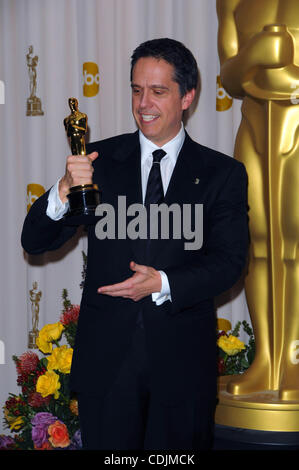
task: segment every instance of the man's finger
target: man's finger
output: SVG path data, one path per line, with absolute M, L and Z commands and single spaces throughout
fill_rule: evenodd
M 130 269 L 136 272 L 142 273 L 143 274 L 147 274 L 148 267 L 144 265 L 140 265 L 136 263 L 133 261 L 131 261 L 130 265 Z
M 127 290 L 123 290 L 123 289 L 121 290 L 117 290 L 109 292 L 107 291 L 99 292 L 103 295 L 106 295 L 114 297 L 118 297 L 129 298 L 131 297 L 132 293 L 126 289 Z
M 130 286 L 130 280 L 127 280 L 120 283 L 115 284 L 106 286 L 101 286 L 103 287 L 98 288 L 97 292 L 100 293 L 107 293 L 115 291 L 121 291 L 129 288 Z

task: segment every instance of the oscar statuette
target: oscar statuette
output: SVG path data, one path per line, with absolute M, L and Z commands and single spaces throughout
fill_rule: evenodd
M 39 318 L 39 308 L 40 310 L 39 304 L 42 294 L 42 292 L 38 290 L 38 286 L 36 280 L 33 284 L 33 288 L 29 291 L 31 303 L 32 319 L 32 328 L 29 332 L 28 339 L 28 348 L 31 349 L 37 349 L 37 347 L 36 340 L 39 334 L 38 326 Z
M 26 59 L 27 63 L 30 82 L 30 95 L 27 101 L 27 107 L 26 116 L 40 116 L 44 115 L 42 107 L 41 99 L 36 96 L 37 84 L 37 74 L 36 69 L 38 62 L 38 56 L 33 56 L 33 46 L 30 44 L 28 54 L 26 55 Z
M 70 188 L 70 193 L 67 195 L 69 203 L 69 210 L 66 216 L 94 215 L 96 208 L 100 201 L 99 194 L 99 190 L 96 184 L 90 183 L 92 184 L 86 184 L 75 186 Z M 78 102 L 76 98 L 69 98 L 68 102 L 72 113 L 64 119 L 64 125 L 70 141 L 72 155 L 86 155 L 85 139 L 84 137 L 87 131 L 87 115 L 79 111 L 78 106 Z

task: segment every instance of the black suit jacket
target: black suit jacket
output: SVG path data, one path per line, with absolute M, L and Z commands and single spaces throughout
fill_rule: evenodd
M 247 175 L 243 165 L 231 158 L 196 143 L 187 135 L 179 156 L 165 198 L 166 204 L 203 204 L 203 246 L 197 251 L 184 250 L 185 239 L 155 240 L 151 243 L 149 265 L 157 269 L 164 270 L 168 277 L 172 300 L 157 306 L 149 296 L 138 302 L 97 294 L 97 287 L 120 282 L 133 274 L 129 268 L 130 261 L 145 264 L 144 251 L 144 242 L 138 240 L 110 239 L 100 240 L 96 237 L 94 225 L 88 227 L 88 259 L 86 280 L 83 292 L 71 374 L 71 383 L 74 390 L 97 395 L 104 395 L 115 377 L 129 348 L 138 313 L 142 309 L 152 377 L 151 382 L 153 396 L 165 404 L 172 405 L 195 396 L 214 402 L 216 394 L 216 322 L 214 307 L 214 297 L 230 288 L 240 277 L 246 261 L 248 241 L 247 208 Z M 88 153 L 96 150 L 100 153 L 94 164 L 94 180 L 101 190 L 101 202 L 110 204 L 116 208 L 119 195 L 126 196 L 127 207 L 131 204 L 142 201 L 139 137 L 137 132 L 89 144 Z M 56 249 L 75 233 L 76 228 L 71 226 L 64 220 L 54 222 L 46 216 L 47 192 L 35 202 L 25 220 L 22 236 L 23 248 L 30 253 L 39 253 Z

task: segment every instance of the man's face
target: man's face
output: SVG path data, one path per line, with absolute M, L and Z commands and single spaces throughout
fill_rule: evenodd
M 185 97 L 181 97 L 178 83 L 173 80 L 174 74 L 174 67 L 163 59 L 159 60 L 149 56 L 138 60 L 134 67 L 132 77 L 132 111 L 138 127 L 148 139 L 160 147 L 172 139 L 180 131 L 183 110 L 187 109 L 190 105 L 194 96 L 195 90 L 186 93 Z

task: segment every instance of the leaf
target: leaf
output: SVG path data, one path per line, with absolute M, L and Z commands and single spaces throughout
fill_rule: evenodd
M 240 320 L 238 323 L 237 321 L 237 323 L 231 334 L 234 336 L 238 337 L 239 336 L 239 332 L 241 324 Z
M 40 360 L 39 362 L 41 366 L 47 368 L 48 363 L 48 359 L 45 357 L 41 359 Z

